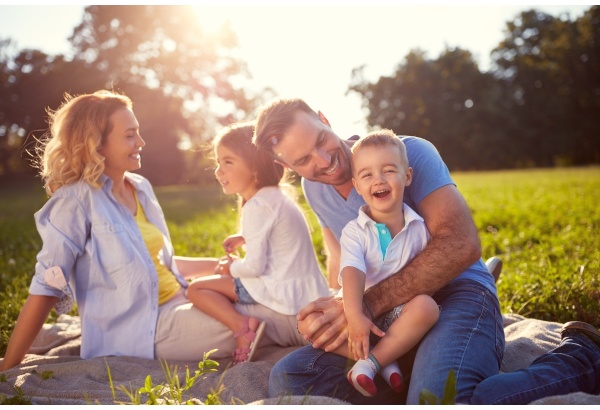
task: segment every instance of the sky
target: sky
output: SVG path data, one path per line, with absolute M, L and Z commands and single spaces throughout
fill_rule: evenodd
M 572 20 L 581 16 L 590 4 L 570 6 L 550 3 L 539 5 L 461 3 L 461 5 L 448 5 L 426 1 L 419 5 L 389 1 L 385 2 L 373 0 L 368 4 L 358 1 L 339 2 L 323 0 L 318 3 L 307 0 L 302 3 L 263 2 L 246 4 L 236 1 L 223 0 L 215 2 L 203 1 L 197 8 L 201 25 L 208 29 L 216 29 L 227 19 L 237 34 L 240 57 L 247 65 L 252 78 L 248 86 L 255 90 L 271 87 L 279 96 L 303 98 L 313 109 L 323 111 L 334 129 L 342 137 L 364 133 L 366 126 L 359 96 L 354 93 L 347 93 L 353 69 L 364 65 L 366 77 L 369 81 L 375 81 L 381 76 L 390 76 L 411 50 L 418 48 L 427 52 L 428 58 L 436 59 L 445 48 L 459 47 L 471 51 L 482 70 L 490 68 L 490 53 L 503 39 L 506 22 L 513 20 L 520 12 L 534 8 L 556 16 L 567 12 Z M 2 3 L 0 0 L 0 38 L 12 38 L 18 49 L 35 48 L 50 54 L 69 54 L 71 49 L 67 39 L 82 19 L 84 6 L 73 1 L 51 6 L 29 4 L 23 1 Z

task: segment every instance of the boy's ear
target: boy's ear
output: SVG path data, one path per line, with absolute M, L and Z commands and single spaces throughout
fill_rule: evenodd
M 406 181 L 405 186 L 408 186 L 412 183 L 412 179 L 413 171 L 412 167 L 408 167 L 406 173 Z
M 358 186 L 355 179 L 353 177 L 352 180 L 351 178 L 352 182 L 352 183 L 357 193 L 361 196 L 363 195 L 359 192 Z
M 321 121 L 325 124 L 331 128 L 331 126 L 328 120 L 325 116 L 321 111 L 318 111 L 318 114 Z

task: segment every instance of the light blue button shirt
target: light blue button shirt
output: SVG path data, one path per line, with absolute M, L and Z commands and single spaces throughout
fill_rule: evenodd
M 82 325 L 81 357 L 85 359 L 98 356 L 117 355 L 127 355 L 154 359 L 154 343 L 158 311 L 158 275 L 133 215 L 115 199 L 112 193 L 112 181 L 104 175 L 101 179 L 102 187 L 98 190 L 84 182 L 80 182 L 61 187 L 35 215 L 36 226 L 44 244 L 37 256 L 36 270 L 29 289 L 30 294 L 62 297 L 61 291 L 46 284 L 43 273 L 51 267 L 59 266 L 75 296 Z M 138 174 L 126 173 L 126 177 L 136 189 L 138 198 L 148 218 L 164 235 L 164 245 L 160 257 L 162 262 L 171 269 L 183 287 L 187 287 L 187 282 L 178 273 L 173 258 L 174 252 L 163 212 L 148 180 Z

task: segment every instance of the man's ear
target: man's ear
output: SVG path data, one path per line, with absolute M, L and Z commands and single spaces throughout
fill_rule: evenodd
M 331 128 L 331 126 L 328 120 L 325 116 L 321 111 L 318 111 L 318 114 L 321 121 L 325 124 Z
M 277 165 L 278 164 L 287 169 L 291 169 L 287 164 L 283 162 L 276 159 L 274 159 L 274 161 Z

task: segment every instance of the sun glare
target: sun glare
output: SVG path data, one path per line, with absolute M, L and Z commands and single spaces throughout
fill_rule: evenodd
M 221 6 L 199 5 L 194 5 L 193 7 L 197 15 L 201 27 L 207 32 L 216 33 L 228 19 L 227 7 Z

